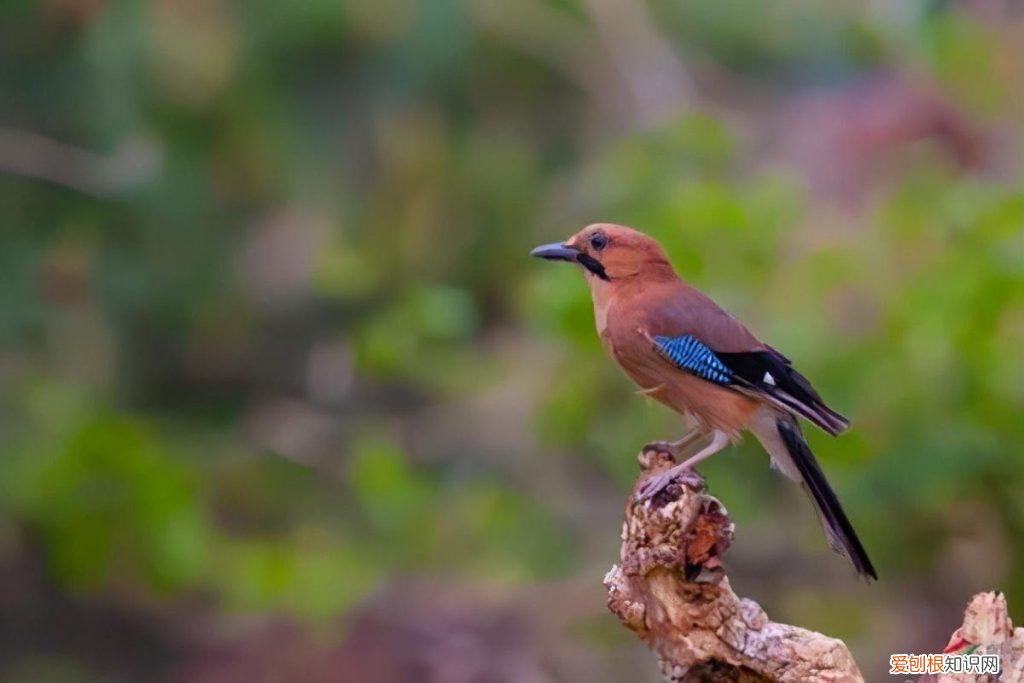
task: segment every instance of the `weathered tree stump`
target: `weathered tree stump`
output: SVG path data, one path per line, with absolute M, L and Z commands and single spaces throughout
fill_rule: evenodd
M 864 680 L 848 648 L 842 641 L 798 627 L 772 622 L 756 602 L 738 597 L 731 588 L 720 560 L 732 542 L 734 526 L 721 503 L 707 493 L 703 481 L 696 477 L 674 483 L 647 501 L 637 503 L 636 490 L 646 479 L 675 464 L 668 453 L 646 451 L 639 456 L 642 471 L 627 504 L 619 562 L 605 576 L 609 609 L 659 655 L 663 674 L 668 681 L 805 681 L 852 682 Z

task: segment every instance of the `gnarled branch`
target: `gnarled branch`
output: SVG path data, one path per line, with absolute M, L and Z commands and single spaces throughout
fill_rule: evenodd
M 647 501 L 637 502 L 636 490 L 647 478 L 673 465 L 671 455 L 647 450 L 639 456 L 642 471 L 627 505 L 619 562 L 605 577 L 609 609 L 659 655 L 663 674 L 668 681 L 818 681 L 851 682 L 864 680 L 848 648 L 842 641 L 798 627 L 772 622 L 757 603 L 734 594 L 720 561 L 733 539 L 734 526 L 720 502 L 707 493 L 702 480 L 695 478 L 671 485 Z

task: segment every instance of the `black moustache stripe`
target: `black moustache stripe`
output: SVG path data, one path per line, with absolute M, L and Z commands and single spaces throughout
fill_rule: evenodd
M 606 281 L 610 281 L 610 279 L 606 273 L 602 264 L 591 256 L 582 252 L 577 258 L 577 261 L 588 270 L 596 275 L 601 279 Z

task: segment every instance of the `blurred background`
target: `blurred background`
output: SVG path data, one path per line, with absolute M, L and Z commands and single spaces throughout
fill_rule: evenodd
M 628 223 L 662 239 L 681 272 L 787 354 L 855 424 L 843 438 L 810 437 L 881 574 L 876 586 L 859 584 L 845 560 L 828 551 L 808 501 L 772 471 L 754 443 L 726 451 L 701 468 L 739 525 L 727 566 L 737 593 L 759 600 L 773 618 L 845 638 L 870 681 L 886 672 L 889 652 L 939 652 L 975 591 L 1007 590 L 1013 616 L 1024 623 L 1024 197 L 1019 160 L 1024 142 L 1024 5 L 1008 0 L 905 2 L 633 0 L 6 0 L 0 17 L 0 681 L 654 681 L 655 658 L 606 611 L 602 576 L 617 558 L 622 510 L 643 442 L 679 436 L 679 420 L 634 390 L 599 348 L 584 280 L 576 270 L 528 259 L 528 250 L 598 220 Z

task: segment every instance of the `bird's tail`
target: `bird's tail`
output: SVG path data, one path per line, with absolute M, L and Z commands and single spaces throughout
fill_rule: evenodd
M 814 504 L 830 546 L 836 551 L 847 556 L 861 576 L 877 580 L 877 574 L 866 552 L 843 509 L 837 496 L 829 483 L 795 420 L 788 416 L 777 416 L 773 430 L 777 433 L 772 435 L 765 424 L 756 433 L 780 470 L 788 476 L 801 482 L 804 489 Z

